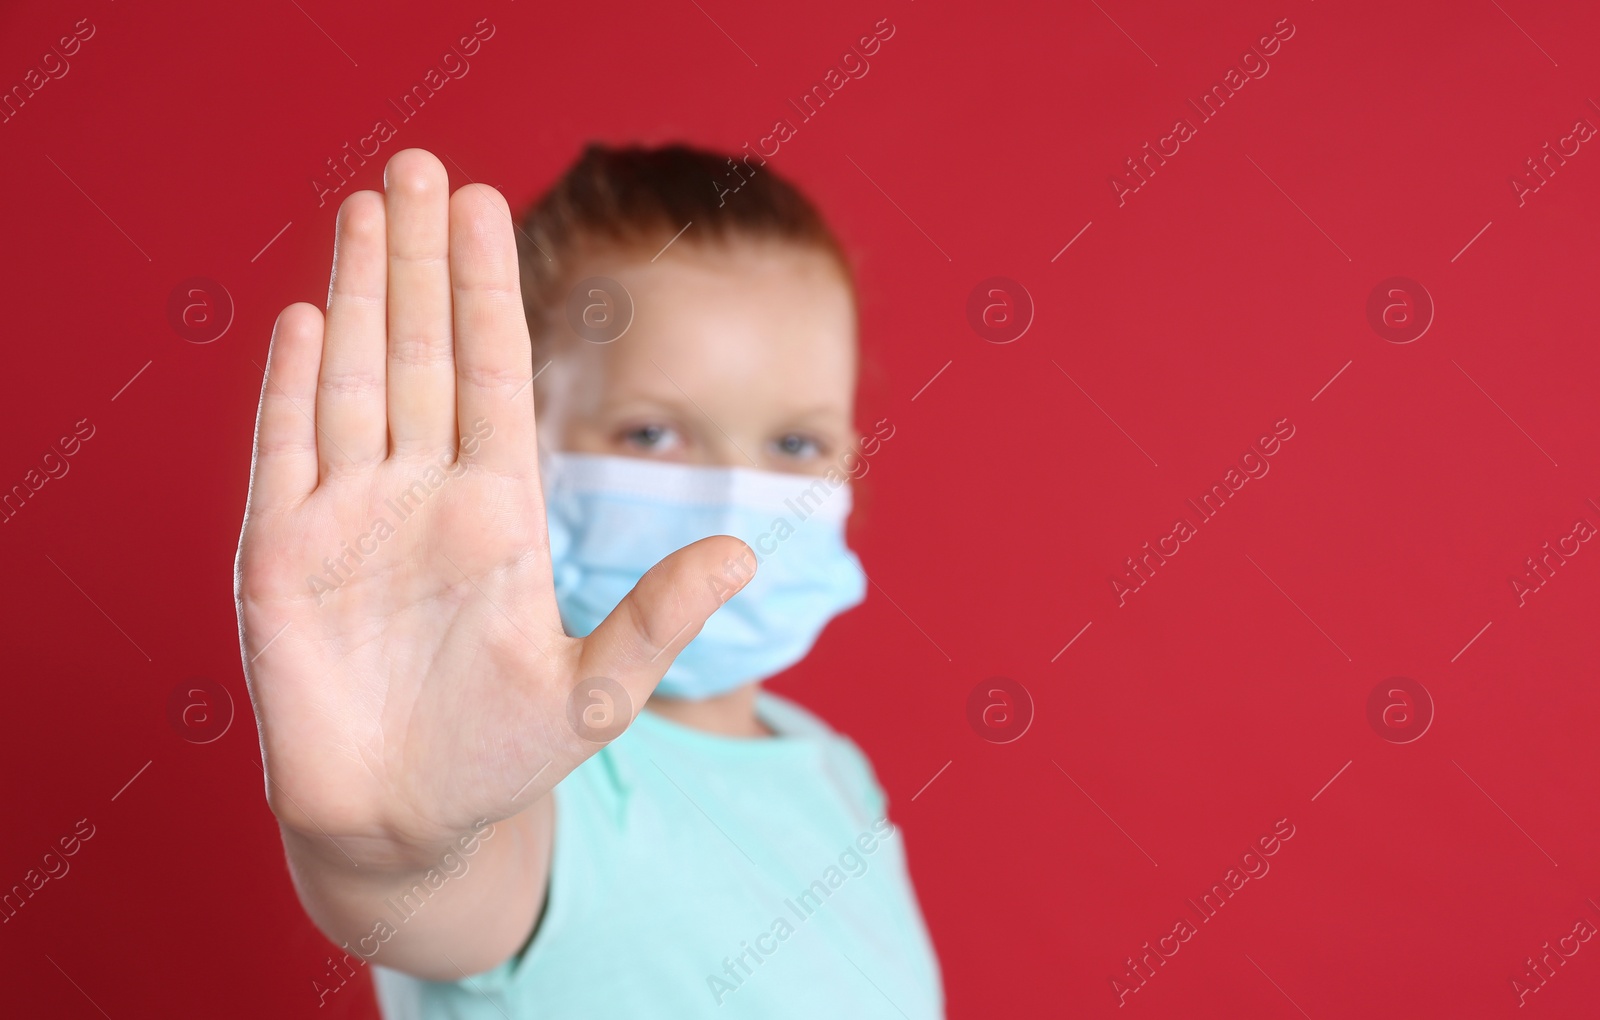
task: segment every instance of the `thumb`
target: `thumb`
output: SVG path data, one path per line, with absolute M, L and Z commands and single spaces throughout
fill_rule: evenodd
M 606 714 L 624 725 L 580 726 L 580 735 L 600 743 L 614 738 L 638 713 L 680 651 L 698 635 L 708 618 L 754 577 L 756 556 L 742 540 L 721 534 L 702 539 L 667 556 L 650 569 L 619 604 L 584 640 L 579 657 L 579 689 L 573 692 L 574 700 L 615 698 L 626 702 L 612 706 Z

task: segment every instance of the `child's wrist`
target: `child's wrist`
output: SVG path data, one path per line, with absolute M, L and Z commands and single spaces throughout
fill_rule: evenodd
M 430 868 L 456 845 L 454 841 L 446 838 L 419 840 L 394 836 L 332 836 L 316 828 L 305 829 L 280 820 L 279 827 L 286 849 L 298 860 L 333 869 L 357 870 L 374 877 L 410 873 Z
M 460 832 L 427 837 L 417 837 L 396 832 L 379 835 L 331 835 L 318 826 L 300 826 L 280 818 L 279 826 L 286 849 L 296 859 L 335 871 L 357 871 L 374 878 L 410 874 L 431 870 L 450 870 L 455 861 L 478 856 L 497 833 L 518 830 L 530 831 L 551 813 L 546 798 L 542 798 L 518 814 L 493 823 L 484 818 Z

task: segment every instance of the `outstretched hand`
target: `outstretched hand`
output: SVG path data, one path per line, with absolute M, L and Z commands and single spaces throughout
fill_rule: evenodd
M 746 546 L 727 535 L 702 540 L 662 560 L 593 634 L 581 640 L 564 635 L 554 595 L 537 455 L 530 341 L 507 202 L 491 187 L 470 184 L 450 195 L 445 169 L 433 155 L 413 148 L 394 155 L 385 169 L 384 192 L 354 192 L 340 206 L 327 312 L 305 302 L 285 307 L 275 326 L 259 410 L 251 485 L 236 563 L 235 588 L 243 658 L 261 734 L 270 806 L 286 829 L 331 840 L 351 859 L 446 843 L 482 820 L 497 821 L 528 808 L 601 745 L 594 737 L 631 721 L 672 661 L 731 591 L 707 581 L 730 560 L 754 560 Z M 588 720 L 571 718 L 592 688 L 612 697 L 618 725 L 604 726 L 605 697 L 595 698 Z

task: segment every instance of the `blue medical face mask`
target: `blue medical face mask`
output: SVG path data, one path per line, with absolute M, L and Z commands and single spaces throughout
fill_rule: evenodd
M 544 452 L 540 456 L 556 596 L 565 630 L 572 636 L 586 636 L 614 609 L 650 567 L 675 550 L 712 535 L 726 534 L 741 538 L 757 555 L 755 578 L 717 610 L 667 670 L 657 692 L 670 697 L 702 700 L 777 674 L 805 657 L 829 619 L 863 601 L 867 581 L 857 556 L 845 545 L 844 526 L 852 505 L 850 483 L 834 471 L 834 479 L 737 468 L 691 466 L 618 456 Z

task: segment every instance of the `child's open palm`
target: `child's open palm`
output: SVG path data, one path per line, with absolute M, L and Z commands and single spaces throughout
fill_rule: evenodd
M 252 480 L 236 565 L 236 596 L 245 669 L 259 722 L 272 809 L 290 830 L 329 837 L 345 854 L 382 856 L 386 847 L 442 845 L 483 819 L 495 821 L 523 811 L 601 745 L 589 738 L 607 723 L 602 695 L 584 727 L 569 720 L 574 692 L 620 684 L 619 729 L 638 711 L 672 660 L 720 603 L 709 577 L 751 554 L 733 537 L 707 538 L 663 560 L 593 634 L 581 640 L 564 635 L 554 596 L 536 448 L 531 353 L 508 206 L 493 188 L 471 184 L 449 196 L 445 168 L 428 152 L 407 149 L 389 160 L 382 192 L 355 192 L 341 206 L 326 315 L 311 303 L 289 305 L 277 320 L 259 410 Z

